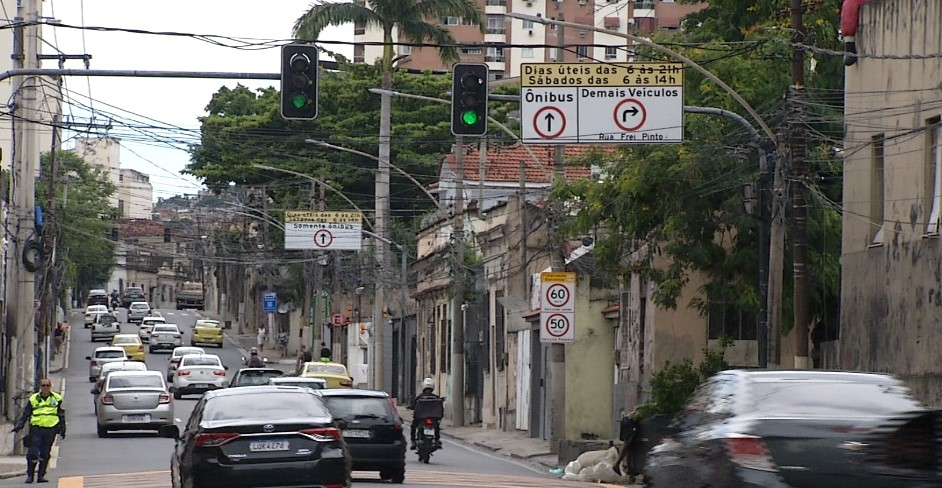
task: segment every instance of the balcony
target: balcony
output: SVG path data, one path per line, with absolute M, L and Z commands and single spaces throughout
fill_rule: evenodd
M 365 27 L 355 26 L 354 29 L 354 35 L 364 35 L 366 30 Z
M 491 34 L 504 35 L 506 30 L 505 28 L 501 27 L 487 27 L 485 33 L 487 34 Z
M 486 0 L 486 6 L 506 6 L 507 2 L 506 0 Z
M 502 63 L 505 61 L 505 57 L 503 55 L 497 56 L 493 56 L 489 55 L 484 57 L 484 61 L 487 62 L 498 62 Z

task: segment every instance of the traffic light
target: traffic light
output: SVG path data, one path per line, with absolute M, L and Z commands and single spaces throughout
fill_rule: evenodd
M 458 63 L 453 66 L 452 111 L 452 120 L 451 127 L 453 135 L 472 136 L 482 136 L 487 133 L 488 93 L 488 68 L 486 64 L 476 64 Z
M 282 47 L 281 76 L 281 114 L 284 119 L 309 120 L 316 118 L 318 110 L 318 51 L 316 45 L 306 44 L 287 44 Z

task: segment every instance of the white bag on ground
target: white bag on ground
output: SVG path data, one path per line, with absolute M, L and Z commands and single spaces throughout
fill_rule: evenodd
M 618 482 L 627 480 L 627 477 L 621 476 L 614 472 L 613 466 L 618 454 L 616 447 L 603 451 L 588 451 L 579 456 L 576 460 L 569 463 L 565 469 L 565 473 L 562 477 L 563 480 L 588 482 Z

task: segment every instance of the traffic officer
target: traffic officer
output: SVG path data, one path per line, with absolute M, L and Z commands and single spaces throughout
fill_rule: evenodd
M 33 483 L 35 473 L 38 463 L 38 482 L 43 483 L 48 481 L 45 477 L 50 455 L 51 448 L 57 434 L 64 438 L 66 433 L 65 411 L 62 405 L 62 397 L 59 393 L 52 391 L 52 381 L 48 378 L 42 378 L 40 382 L 40 391 L 31 395 L 28 403 L 22 414 L 14 425 L 13 432 L 17 432 L 23 428 L 28 420 L 30 427 L 29 433 L 24 440 L 24 445 L 28 447 L 27 460 L 27 476 L 26 483 Z

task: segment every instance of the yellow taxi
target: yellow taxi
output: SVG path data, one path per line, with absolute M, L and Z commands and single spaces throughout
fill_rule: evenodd
M 130 360 L 141 361 L 141 362 L 145 361 L 145 349 L 140 337 L 136 334 L 117 334 L 113 337 L 111 345 L 115 347 L 120 347 L 124 349 L 127 356 Z
M 319 378 L 324 379 L 327 383 L 327 388 L 353 388 L 353 380 L 348 373 L 346 366 L 340 363 L 324 362 L 306 362 L 303 366 L 300 376 L 308 378 Z
M 223 348 L 223 331 L 220 322 L 216 320 L 206 319 L 199 319 L 195 323 L 191 339 L 191 346 L 195 346 L 198 344 L 212 344 L 219 348 Z

